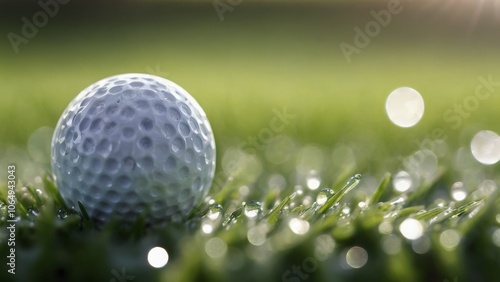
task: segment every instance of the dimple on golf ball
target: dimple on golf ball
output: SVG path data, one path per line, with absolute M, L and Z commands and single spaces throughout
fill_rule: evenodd
M 134 222 L 142 214 L 148 222 L 159 222 L 182 219 L 206 196 L 213 179 L 215 167 L 215 142 L 211 127 L 203 110 L 193 97 L 178 85 L 168 80 L 157 76 L 145 74 L 123 74 L 106 78 L 91 85 L 82 91 L 68 106 L 59 120 L 55 130 L 52 142 L 52 167 L 54 176 L 62 197 L 68 206 L 78 209 L 78 202 L 82 203 L 90 217 L 98 222 L 104 223 L 114 218 L 127 222 Z

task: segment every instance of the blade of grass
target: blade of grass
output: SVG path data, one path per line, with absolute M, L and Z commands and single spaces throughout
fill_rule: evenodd
M 284 207 L 287 205 L 295 198 L 296 194 L 295 192 L 288 196 L 284 199 L 273 209 L 265 216 L 270 224 L 273 225 L 278 221 L 279 217 L 280 214 Z
M 360 181 L 362 177 L 361 174 L 356 174 L 355 176 L 351 177 L 343 187 L 336 193 L 326 201 L 324 205 L 317 210 L 317 215 L 321 215 L 325 213 L 326 213 L 326 211 L 337 203 L 347 194 L 354 188 L 357 186 Z
M 58 189 L 48 175 L 45 175 L 42 180 L 47 193 L 53 198 L 57 205 L 63 207 L 68 208 L 65 204 L 60 194 Z
M 84 227 L 87 228 L 91 228 L 93 227 L 93 223 L 86 210 L 82 203 L 79 200 L 77 203 L 79 207 L 80 211 L 80 214 L 82 218 L 82 222 Z
M 444 221 L 454 216 L 456 216 L 471 210 L 475 208 L 484 203 L 484 200 L 480 200 L 478 201 L 474 201 L 463 205 L 457 208 L 443 211 L 442 213 L 429 220 L 429 223 L 432 224 L 439 223 Z
M 446 207 L 436 207 L 436 208 L 416 214 L 413 218 L 420 220 L 424 220 L 425 221 L 429 220 L 434 217 L 440 214 L 448 208 Z
M 368 202 L 368 206 L 370 206 L 378 202 L 380 198 L 386 190 L 390 182 L 391 178 L 391 174 L 388 172 L 386 172 L 382 180 L 374 193 L 370 198 Z

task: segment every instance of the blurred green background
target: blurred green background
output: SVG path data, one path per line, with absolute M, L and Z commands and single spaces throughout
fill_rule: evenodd
M 41 161 L 48 142 L 39 145 L 35 139 L 46 140 L 65 107 L 85 87 L 107 76 L 130 72 L 150 73 L 165 77 L 180 85 L 196 98 L 207 114 L 216 136 L 219 172 L 223 157 L 228 149 L 258 136 L 270 123 L 277 111 L 285 111 L 295 116 L 285 128 L 285 134 L 300 146 L 291 147 L 296 163 L 284 164 L 278 169 L 264 160 L 258 167 L 264 171 L 258 181 L 249 176 L 242 183 L 262 188 L 248 198 L 260 199 L 277 170 L 291 183 L 301 159 L 329 159 L 322 164 L 322 185 L 338 184 L 349 173 L 360 172 L 366 175 L 360 187 L 362 196 L 371 195 L 385 171 L 393 172 L 401 167 L 401 157 L 412 154 L 435 129 L 443 129 L 450 149 L 438 165 L 462 171 L 446 173 L 437 185 L 446 190 L 464 175 L 473 175 L 473 191 L 482 180 L 493 178 L 499 166 L 483 167 L 473 160 L 460 167 L 459 147 L 468 148 L 474 133 L 484 129 L 500 132 L 500 87 L 496 87 L 492 95 L 461 119 L 462 123 L 456 130 L 442 115 L 473 96 L 482 76 L 500 82 L 499 53 L 500 1 L 400 1 L 401 13 L 391 15 L 391 21 L 348 61 L 339 47 L 342 43 L 354 44 L 357 26 L 362 29 L 375 19 L 371 13 L 387 9 L 389 1 L 158 1 L 73 1 L 58 5 L 58 12 L 15 48 L 10 41 L 14 33 L 22 37 L 25 20 L 33 23 L 33 16 L 43 10 L 37 1 L 2 1 L 0 8 L 0 164 L 18 163 L 20 173 L 34 156 L 27 156 L 28 142 L 42 148 Z M 37 254 L 26 244 L 25 255 L 19 261 L 45 275 L 54 275 L 62 265 L 71 268 L 66 256 L 73 250 L 82 254 L 81 261 L 110 261 L 118 268 L 125 264 L 132 273 L 154 276 L 145 261 L 139 266 L 135 258 L 151 245 L 164 242 L 170 249 L 175 267 L 168 268 L 166 273 L 218 282 L 224 267 L 199 255 L 197 247 L 204 246 L 205 234 L 193 236 L 189 231 L 173 229 L 174 235 L 143 238 L 143 246 L 127 240 L 128 248 L 122 248 L 121 241 L 110 245 L 108 236 L 53 229 L 33 249 L 45 251 L 45 258 L 53 255 L 51 244 L 58 247 L 58 261 L 46 267 L 46 261 L 36 261 Z M 409 265 L 423 267 L 422 274 L 412 279 L 451 277 L 464 264 L 470 273 L 464 277 L 495 277 L 494 265 L 498 262 L 498 251 L 492 247 L 489 233 L 499 206 L 497 200 L 497 210 L 488 209 L 488 219 L 475 227 L 460 250 L 460 261 L 455 252 L 436 251 L 424 256 L 414 256 L 407 245 L 401 257 L 389 256 L 370 250 L 372 258 L 364 276 L 355 276 L 355 272 L 329 268 L 316 275 L 323 277 L 342 275 L 344 281 L 353 277 L 374 278 L 369 275 L 387 267 L 380 279 L 410 277 L 421 270 L 404 268 Z M 385 111 L 385 100 L 390 92 L 401 86 L 413 87 L 421 93 L 425 101 L 424 118 L 415 127 L 403 129 L 390 122 Z M 258 254 L 246 261 L 246 253 L 240 252 L 240 262 L 252 261 L 249 278 L 268 277 L 276 277 L 311 253 L 313 237 L 284 251 L 276 252 L 271 265 L 260 265 Z M 376 231 L 364 234 L 362 229 L 342 244 L 363 242 L 375 246 L 380 236 Z M 355 154 L 355 167 L 336 159 L 335 149 L 347 145 Z M 249 245 L 243 232 L 237 244 L 233 242 L 233 251 Z M 95 272 L 98 277 L 111 277 L 104 262 Z M 441 190 L 420 201 L 426 205 L 442 195 Z M 234 277 L 250 271 L 244 267 L 236 270 L 225 268 Z M 91 276 L 97 263 L 85 265 L 81 272 Z M 49 224 L 40 224 L 40 234 L 53 227 Z M 67 242 L 54 242 L 49 238 L 73 238 Z M 103 248 L 108 248 L 108 257 L 101 257 Z M 89 247 L 81 250 L 75 241 Z M 0 181 L 4 182 L 5 172 L 2 168 Z M 287 183 L 287 193 L 295 188 Z M 32 241 L 35 236 L 27 232 Z
M 374 18 L 369 12 L 386 9 L 389 1 L 317 2 L 294 1 L 291 5 L 279 1 L 246 1 L 220 2 L 228 5 L 237 4 L 219 15 L 212 1 L 187 2 L 131 1 L 112 1 L 84 3 L 75 0 L 59 7 L 59 11 L 25 43 L 19 44 L 17 55 L 8 39 L 7 33 L 22 34 L 23 16 L 31 21 L 34 14 L 42 8 L 34 1 L 9 2 L 3 4 L 0 31 L 3 36 L 0 54 L 0 120 L 0 143 L 2 147 L 25 144 L 31 133 L 41 126 L 53 127 L 66 105 L 85 87 L 102 78 L 119 73 L 142 72 L 163 76 L 181 85 L 193 95 L 207 112 L 220 146 L 226 142 L 244 140 L 269 124 L 274 109 L 286 109 L 299 117 L 286 130 L 301 141 L 328 145 L 362 139 L 377 141 L 381 148 L 388 148 L 396 154 L 405 153 L 415 149 L 413 142 L 437 127 L 445 128 L 453 141 L 469 124 L 478 124 L 486 129 L 499 131 L 498 115 L 499 95 L 495 93 L 467 118 L 460 130 L 453 130 L 442 118 L 444 112 L 474 93 L 479 76 L 490 76 L 499 81 L 498 54 L 500 39 L 497 35 L 500 17 L 494 17 L 494 1 L 486 1 L 477 17 L 472 11 L 480 4 L 470 1 L 426 1 L 416 3 L 400 1 L 401 12 L 392 16 L 389 26 L 381 28 L 380 33 L 348 63 L 339 46 L 342 42 L 354 44 L 355 26 L 363 28 Z M 390 92 L 399 86 L 410 86 L 420 91 L 426 103 L 424 119 L 412 129 L 401 129 L 390 123 L 385 113 L 384 102 Z M 470 136 L 464 136 L 463 142 L 469 142 Z

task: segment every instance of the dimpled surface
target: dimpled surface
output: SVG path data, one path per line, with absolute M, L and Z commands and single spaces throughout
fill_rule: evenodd
M 117 218 L 125 222 L 134 222 L 142 212 L 149 223 L 181 219 L 189 213 L 195 205 L 205 197 L 212 182 L 215 168 L 215 144 L 212 130 L 204 112 L 197 102 L 181 87 L 166 79 L 146 74 L 124 74 L 103 79 L 86 88 L 71 102 L 62 115 L 57 125 L 52 142 L 52 169 L 61 194 L 68 206 L 78 208 L 78 200 L 83 204 L 90 217 L 99 222 L 105 222 L 112 218 Z

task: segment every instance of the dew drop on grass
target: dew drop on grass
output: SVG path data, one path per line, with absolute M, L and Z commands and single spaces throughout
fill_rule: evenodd
M 342 209 L 342 213 L 345 215 L 349 215 L 350 213 L 350 207 L 348 206 L 344 206 Z
M 249 202 L 245 204 L 244 211 L 245 216 L 246 216 L 249 218 L 255 218 L 259 213 L 261 209 L 261 203 L 257 201 L 249 201 Z
M 412 186 L 412 179 L 409 173 L 405 171 L 400 171 L 394 176 L 393 183 L 393 188 L 398 192 L 405 192 L 409 190 Z
M 66 219 L 68 216 L 68 211 L 64 208 L 60 208 L 57 213 L 57 217 L 60 219 Z
M 328 199 L 332 196 L 333 196 L 334 192 L 332 189 L 328 188 L 324 188 L 318 193 L 316 199 L 316 203 L 321 206 L 322 205 L 324 205 Z
M 311 171 L 310 171 L 306 179 L 306 183 L 307 187 L 311 190 L 315 190 L 318 189 L 321 183 L 321 179 L 319 174 L 317 171 L 313 170 Z
M 201 228 L 202 232 L 206 234 L 210 234 L 214 231 L 215 227 L 215 225 L 214 221 L 209 218 L 207 218 L 203 220 L 201 224 Z
M 223 211 L 223 207 L 219 204 L 213 203 L 215 204 L 211 204 L 206 215 L 209 219 L 214 220 L 215 220 L 221 215 Z
M 467 196 L 467 191 L 465 188 L 463 183 L 461 182 L 457 182 L 453 184 L 451 188 L 451 195 L 454 200 L 459 201 L 463 201 Z
M 39 216 L 39 210 L 35 207 L 32 206 L 27 209 L 27 214 L 28 216 L 32 216 L 36 217 Z
M 386 112 L 389 118 L 395 125 L 406 128 L 411 127 L 417 124 L 423 116 L 425 107 L 423 98 L 418 91 L 409 87 L 402 87 L 397 89 L 390 93 L 386 101 L 385 108 L 386 106 Z

